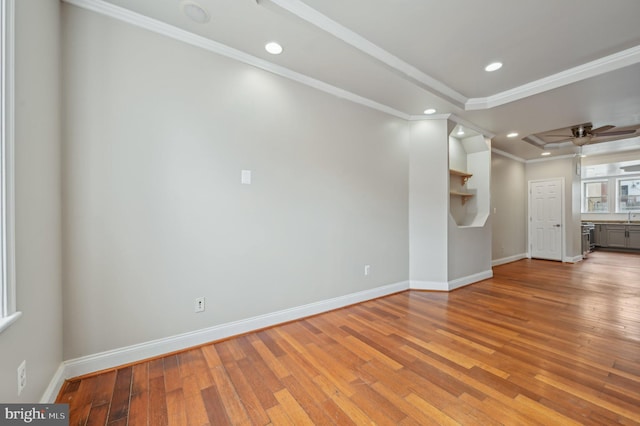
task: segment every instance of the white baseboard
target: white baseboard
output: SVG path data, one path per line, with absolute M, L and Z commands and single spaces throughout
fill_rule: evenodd
M 63 361 L 60 365 L 51 380 L 49 384 L 41 398 L 40 403 L 54 403 L 57 396 L 64 383 L 65 379 L 65 364 Z
M 524 259 L 529 257 L 527 253 L 522 253 L 517 255 L 509 256 L 504 258 L 492 260 L 492 266 L 496 266 L 513 262 L 523 259 Z
M 471 275 L 464 277 L 459 278 L 448 282 L 448 290 L 453 290 L 473 283 L 488 279 L 493 277 L 493 270 L 488 270 L 482 272 Z
M 425 281 L 411 280 L 410 283 L 410 289 L 415 290 L 421 290 L 442 291 L 449 291 L 448 283 L 446 282 Z
M 493 270 L 489 270 L 478 273 L 446 282 L 425 281 L 411 280 L 410 283 L 410 289 L 414 290 L 441 291 L 450 291 L 460 287 L 464 286 L 493 277 Z
M 53 403 L 65 380 L 71 378 L 173 352 L 280 324 L 340 308 L 350 305 L 363 302 L 409 289 L 409 280 L 317 302 L 288 309 L 228 323 L 130 346 L 107 351 L 74 359 L 64 361 L 52 379 L 42 398 L 43 402 Z
M 577 255 L 579 256 L 567 257 L 563 258 L 563 262 L 568 263 L 574 263 L 581 262 L 583 259 L 583 255 Z

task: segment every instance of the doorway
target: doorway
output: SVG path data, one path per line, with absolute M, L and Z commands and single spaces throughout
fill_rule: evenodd
M 564 234 L 564 178 L 555 178 L 554 179 L 529 181 L 529 233 L 530 257 L 534 258 L 561 261 L 563 260 Z

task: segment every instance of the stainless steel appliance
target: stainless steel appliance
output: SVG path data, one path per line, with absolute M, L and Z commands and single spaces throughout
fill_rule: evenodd
M 582 249 L 583 257 L 587 256 L 589 252 L 593 251 L 595 244 L 594 239 L 595 225 L 591 222 L 583 222 L 581 226 L 582 232 Z

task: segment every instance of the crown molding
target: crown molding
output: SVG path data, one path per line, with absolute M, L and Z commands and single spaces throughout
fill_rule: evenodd
M 490 109 L 631 65 L 640 63 L 640 45 L 613 54 L 555 74 L 487 97 L 469 98 L 385 50 L 298 0 L 255 0 L 258 5 L 264 6 L 268 3 L 276 6 L 323 30 L 382 63 L 407 80 L 428 91 L 467 111 Z M 426 119 L 422 116 L 412 116 L 396 109 L 286 68 L 214 41 L 101 0 L 62 0 L 65 2 L 184 42 L 239 61 L 287 78 L 336 96 L 406 120 Z
M 468 98 L 436 79 L 426 74 L 412 65 L 404 61 L 361 36 L 298 0 L 264 0 L 281 8 L 352 46 L 389 67 L 397 73 L 419 86 L 434 94 L 443 98 L 459 108 L 463 108 Z
M 481 134 L 485 137 L 491 139 L 493 139 L 496 135 L 478 126 L 473 123 L 466 120 L 454 114 L 450 114 L 450 119 L 458 124 L 462 125 L 466 128 L 473 130 Z
M 486 110 L 525 98 L 615 70 L 640 62 L 640 45 L 613 54 L 532 82 L 486 97 L 468 98 L 440 81 L 426 74 L 412 65 L 402 60 L 354 32 L 298 0 L 261 0 L 275 5 L 293 14 L 303 20 L 325 31 L 364 53 L 376 59 L 420 87 L 450 102 L 455 106 L 468 110 Z
M 553 156 L 549 156 L 547 157 L 534 159 L 526 160 L 525 161 L 526 164 L 544 162 L 553 161 L 558 160 L 575 158 L 577 154 L 565 154 L 567 155 Z
M 522 158 L 506 152 L 498 149 L 496 148 L 492 148 L 491 150 L 493 154 L 494 153 L 513 160 L 522 163 L 526 163 L 526 160 Z
M 319 90 L 332 95 L 405 120 L 410 120 L 410 115 L 393 108 L 316 79 L 246 53 L 223 44 L 140 14 L 101 0 L 62 0 L 66 3 L 145 29 L 188 44 L 255 67 Z
M 489 109 L 509 103 L 547 91 L 571 84 L 634 64 L 640 63 L 640 45 L 633 47 L 596 60 L 569 69 L 497 94 L 482 98 L 472 98 L 467 100 L 465 104 L 465 110 L 480 110 Z

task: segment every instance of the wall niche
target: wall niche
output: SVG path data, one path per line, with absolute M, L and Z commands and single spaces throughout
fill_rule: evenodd
M 489 143 L 483 135 L 457 124 L 449 134 L 449 214 L 459 227 L 483 227 L 488 218 L 490 206 L 490 177 L 491 155 Z

